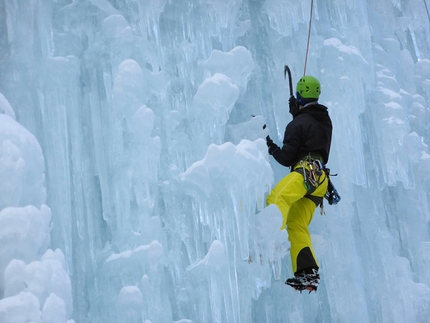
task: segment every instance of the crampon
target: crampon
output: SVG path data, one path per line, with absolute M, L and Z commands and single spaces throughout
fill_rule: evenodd
M 314 292 L 316 292 L 318 287 L 319 283 L 320 276 L 319 275 L 315 269 L 312 269 L 312 273 L 308 273 L 302 272 L 295 275 L 295 277 L 287 279 L 288 280 L 284 283 L 292 287 L 296 290 L 300 291 L 301 294 L 304 290 L 309 291 L 309 293 Z

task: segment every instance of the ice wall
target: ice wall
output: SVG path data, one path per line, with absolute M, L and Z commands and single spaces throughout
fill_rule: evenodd
M 64 255 L 60 249 L 52 250 L 48 248 L 50 244 L 51 218 L 51 209 L 45 204 L 47 191 L 45 187 L 44 160 L 41 148 L 36 138 L 25 128 L 16 122 L 14 110 L 5 97 L 0 95 L 0 180 L 1 184 L 0 197 L 0 287 L 1 294 L 0 305 L 0 322 L 67 322 L 72 323 L 71 316 L 73 303 L 70 279 L 66 271 L 66 265 Z
M 188 0 L 179 1 L 91 0 L 5 0 L 0 2 L 0 194 L 0 234 L 6 239 L 0 257 L 0 318 L 6 321 L 64 322 L 72 318 L 77 322 L 423 322 L 430 316 L 430 234 L 429 230 L 430 154 L 427 147 L 430 140 L 430 27 L 426 0 L 342 1 L 315 1 L 307 73 L 321 79 L 322 87 L 321 103 L 327 105 L 334 124 L 333 147 L 328 167 L 340 175 L 333 179 L 343 199 L 339 205 L 326 208 L 327 216 L 322 217 L 316 212 L 311 228 L 315 248 L 321 267 L 322 282 L 317 294 L 300 295 L 283 284 L 291 273 L 286 233 L 279 230 L 280 214 L 275 207 L 264 208 L 265 193 L 289 171 L 269 159 L 263 138 L 269 133 L 280 144 L 289 116 L 287 109 L 289 90 L 283 75 L 284 63 L 292 68 L 295 83 L 303 73 L 311 1 L 273 0 L 242 1 Z M 23 305 L 30 309 L 25 316 L 19 317 Z

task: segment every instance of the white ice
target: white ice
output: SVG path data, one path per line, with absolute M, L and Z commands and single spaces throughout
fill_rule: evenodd
M 321 283 L 316 294 L 300 294 L 283 284 L 292 274 L 287 233 L 279 230 L 283 218 L 276 206 L 265 206 L 267 192 L 290 170 L 277 164 L 268 154 L 264 138 L 269 135 L 281 145 L 286 124 L 292 119 L 288 112 L 289 86 L 283 75 L 285 63 L 291 67 L 294 85 L 304 72 L 311 1 L 273 0 L 249 1 L 185 0 L 181 1 L 57 0 L 36 1 L 6 0 L 0 3 L 0 323 L 217 322 L 428 322 L 430 315 L 430 47 L 429 2 L 420 0 L 395 1 L 387 0 L 314 1 L 306 74 L 317 76 L 322 83 L 321 103 L 327 106 L 334 125 L 332 149 L 328 165 L 342 200 L 337 206 L 325 205 L 326 217 L 316 212 L 309 228 L 320 267 Z

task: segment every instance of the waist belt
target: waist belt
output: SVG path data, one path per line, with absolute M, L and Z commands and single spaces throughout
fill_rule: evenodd
M 304 162 L 317 162 L 320 164 L 320 168 L 323 169 L 324 169 L 323 157 L 320 155 L 316 153 L 310 153 L 308 154 L 303 156 L 296 161 L 291 168 L 291 171 L 295 170 L 297 167 L 301 167 L 301 163 Z

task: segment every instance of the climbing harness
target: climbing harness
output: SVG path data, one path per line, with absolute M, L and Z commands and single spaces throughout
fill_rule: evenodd
M 309 153 L 306 157 L 301 158 L 290 170 L 300 173 L 303 177 L 303 184 L 307 192 L 304 197 L 308 198 L 314 202 L 316 206 L 320 206 L 320 211 L 321 215 L 325 215 L 324 204 L 323 205 L 324 198 L 328 201 L 329 205 L 335 205 L 342 199 L 330 179 L 330 176 L 337 176 L 337 174 L 330 174 L 330 169 L 325 166 L 322 161 L 322 157 L 317 154 L 313 154 Z M 312 195 L 316 188 L 323 183 L 327 179 L 328 182 L 327 190 L 324 196 L 321 197 Z
M 321 185 L 327 178 L 327 174 L 325 171 L 325 167 L 321 160 L 321 156 L 314 154 L 309 153 L 306 157 L 299 160 L 295 165 L 292 170 L 301 174 L 304 177 L 303 184 L 307 192 L 304 197 L 308 198 L 321 208 L 321 214 L 325 214 L 323 207 L 323 201 L 324 197 L 321 197 L 312 195 L 312 194 L 320 184 Z M 322 174 L 325 173 L 325 176 Z

